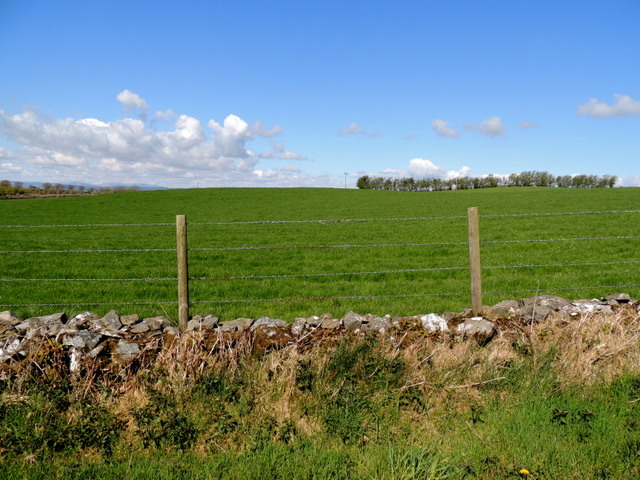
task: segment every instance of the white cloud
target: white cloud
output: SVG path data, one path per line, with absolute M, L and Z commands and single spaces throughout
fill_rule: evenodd
M 8 162 L 4 163 L 0 163 L 0 173 L 5 174 L 17 174 L 21 172 L 22 172 L 22 168 L 18 166 Z
M 408 170 L 409 175 L 415 178 L 434 178 L 449 179 L 467 176 L 471 170 L 468 166 L 464 166 L 459 170 L 447 170 L 444 168 L 436 165 L 428 159 L 415 158 L 410 160 Z
M 176 114 L 172 109 L 168 109 L 164 111 L 156 111 L 154 112 L 154 116 L 158 119 L 162 121 L 168 121 L 176 116 Z
M 578 106 L 577 113 L 581 115 L 589 116 L 599 118 L 607 118 L 615 116 L 640 116 L 640 102 L 627 95 L 617 94 L 613 94 L 616 100 L 615 103 L 610 105 L 599 101 L 595 98 L 590 98 L 586 104 Z
M 533 122 L 523 121 L 518 124 L 520 128 L 525 129 L 531 129 L 536 128 L 539 126 Z
M 381 135 L 378 131 L 368 132 L 362 128 L 358 122 L 352 122 L 345 128 L 338 131 L 339 136 L 356 135 L 362 135 L 372 137 L 380 137 Z
M 432 120 L 431 125 L 432 129 L 436 132 L 438 136 L 449 137 L 454 138 L 459 137 L 459 133 L 454 129 L 449 126 L 449 122 L 441 119 L 437 119 L 433 121 Z
M 253 130 L 254 134 L 263 137 L 271 137 L 282 133 L 282 128 L 276 124 L 273 128 L 269 129 L 265 127 L 263 123 L 259 121 L 254 123 Z
M 127 89 L 125 89 L 116 96 L 116 98 L 126 109 L 133 110 L 137 109 L 144 110 L 149 110 L 149 106 L 146 101 L 137 94 Z
M 464 128 L 468 130 L 476 131 L 482 134 L 482 135 L 495 137 L 498 136 L 505 136 L 505 128 L 500 117 L 495 116 L 485 120 L 479 124 L 475 125 L 466 125 Z
M 228 185 L 248 185 L 256 177 L 253 173 L 262 157 L 248 150 L 249 143 L 259 137 L 271 137 L 283 133 L 279 124 L 269 129 L 259 121 L 251 125 L 236 115 L 230 114 L 221 122 L 210 120 L 204 124 L 199 119 L 186 115 L 177 115 L 170 110 L 156 114 L 156 118 L 174 121 L 165 131 L 158 131 L 146 125 L 142 119 L 127 117 L 109 122 L 93 118 L 74 119 L 49 117 L 30 111 L 12 114 L 0 109 L 0 134 L 19 145 L 18 150 L 12 151 L 0 147 L 0 159 L 30 174 L 33 181 L 94 182 L 153 183 L 174 186 L 192 186 L 198 178 L 203 180 L 199 183 L 219 186 Z M 149 109 L 148 105 L 138 94 L 125 90 L 118 95 L 118 100 L 128 109 Z M 317 184 L 311 177 L 286 170 L 263 176 L 278 180 L 286 179 L 287 186 L 295 181 Z M 274 158 L 286 160 L 305 160 L 302 154 L 289 150 L 281 143 L 272 152 Z M 339 183 L 323 176 L 321 182 L 325 186 L 333 186 Z
M 299 153 L 290 150 L 286 150 L 283 144 L 276 143 L 270 151 L 261 152 L 258 156 L 265 159 L 295 160 L 307 160 L 307 158 Z
M 640 176 L 630 176 L 623 179 L 619 178 L 618 179 L 619 181 L 616 186 L 633 187 L 640 187 Z

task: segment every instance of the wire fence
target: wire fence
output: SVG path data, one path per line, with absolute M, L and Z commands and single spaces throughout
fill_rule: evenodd
M 360 270 L 271 273 L 251 273 L 189 276 L 187 280 L 195 283 L 299 279 L 313 279 L 383 275 L 397 275 L 460 272 L 469 272 L 470 266 L 466 261 L 464 265 L 442 266 L 427 266 L 416 268 L 384 268 Z M 224 255 L 226 253 L 240 254 L 244 252 L 291 251 L 330 251 L 356 249 L 396 249 L 449 247 L 458 248 L 469 245 L 468 239 L 460 238 L 454 241 L 349 243 L 218 246 L 195 246 L 188 249 L 189 253 Z M 189 303 L 194 305 L 273 302 L 345 300 L 463 296 L 469 298 L 471 292 L 467 288 L 454 291 L 436 291 L 416 293 L 385 293 L 342 295 L 337 293 L 318 296 L 295 296 L 247 298 L 192 298 Z M 423 223 L 447 221 L 467 220 L 468 216 L 422 216 L 424 217 L 278 220 L 225 222 L 193 222 L 188 227 L 208 227 L 225 228 L 237 226 L 267 226 L 316 224 L 325 225 L 384 222 L 418 222 Z M 15 256 L 29 256 L 37 265 L 46 256 L 80 254 L 92 256 L 106 254 L 164 254 L 177 252 L 175 248 L 41 248 L 0 250 L 4 258 Z M 538 269 L 570 269 L 574 271 L 587 267 L 631 266 L 639 264 L 637 248 L 632 248 L 623 258 L 604 261 L 565 261 L 482 265 L 482 271 Z M 29 278 L 25 277 L 0 278 L 0 285 L 73 282 L 86 284 L 97 283 L 123 284 L 140 282 L 146 284 L 179 282 L 179 276 L 171 275 L 129 276 L 104 278 L 80 277 Z M 479 241 L 482 247 L 496 247 L 523 244 L 539 245 L 560 242 L 567 244 L 592 244 L 596 242 L 625 242 L 639 239 L 640 235 L 596 235 L 544 238 L 504 238 Z M 98 306 L 117 305 L 176 305 L 176 300 L 170 298 L 102 301 L 84 300 L 80 302 L 62 299 L 59 303 L 19 302 L 4 294 L 0 298 L 0 307 L 9 308 L 94 305 Z M 533 292 L 590 291 L 607 289 L 638 288 L 640 284 L 631 282 L 603 285 L 545 285 L 539 282 L 536 288 L 490 289 L 484 290 L 484 295 L 525 294 Z M 122 223 L 96 224 L 0 225 L 0 229 L 49 229 L 85 228 L 98 229 L 162 227 L 162 232 L 175 223 Z M 480 219 L 492 219 L 593 215 L 637 215 L 640 210 L 610 210 L 606 211 L 552 212 L 480 215 Z M 123 274 L 131 270 L 123 266 Z M 615 231 L 617 226 L 611 225 L 609 229 Z

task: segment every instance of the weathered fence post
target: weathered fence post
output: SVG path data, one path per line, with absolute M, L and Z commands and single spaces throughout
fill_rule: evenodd
M 470 260 L 472 310 L 474 315 L 480 315 L 483 305 L 482 298 L 481 273 L 480 256 L 479 215 L 478 217 L 478 207 L 468 207 L 469 246 Z
M 188 278 L 188 257 L 187 234 L 187 224 L 186 215 L 176 215 L 176 222 L 177 250 L 178 278 L 178 299 L 179 321 L 179 327 L 181 331 L 186 330 L 189 317 L 189 301 Z

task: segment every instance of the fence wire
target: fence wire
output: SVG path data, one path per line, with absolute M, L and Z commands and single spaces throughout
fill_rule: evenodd
M 384 274 L 413 273 L 419 272 L 440 271 L 469 270 L 470 266 L 455 266 L 453 267 L 434 267 L 411 269 L 401 269 L 370 271 L 344 272 L 330 272 L 314 273 L 258 275 L 252 274 L 232 276 L 221 276 L 215 277 L 207 276 L 189 277 L 190 281 L 212 280 L 216 281 L 237 280 L 271 279 L 286 278 L 303 278 L 349 276 Z M 22 278 L 4 279 L 0 278 L 0 282 L 56 282 L 61 281 L 80 282 L 136 282 L 177 281 L 178 277 L 160 277 L 158 278 Z M 540 268 L 552 267 L 556 268 L 590 266 L 601 266 L 639 264 L 640 260 L 633 260 L 629 261 L 607 262 L 588 262 L 561 264 L 552 264 L 505 265 L 491 266 L 483 266 L 482 270 L 497 269 Z
M 273 224 L 330 223 L 369 222 L 383 221 L 382 222 L 437 220 L 456 219 L 467 219 L 467 216 L 427 216 L 425 217 L 385 218 L 336 219 L 298 220 L 276 220 L 201 222 L 194 222 L 188 224 L 194 226 L 250 225 Z M 91 227 L 132 227 L 155 226 L 174 226 L 176 223 L 155 222 L 157 223 L 119 223 L 97 224 L 57 224 L 43 225 L 0 225 L 0 228 L 68 228 Z M 494 214 L 480 215 L 480 218 L 490 218 L 513 217 L 570 215 L 614 214 L 627 213 L 640 213 L 640 210 L 605 210 L 599 211 L 559 212 L 541 212 L 514 214 Z
M 303 249 L 339 249 L 362 248 L 384 248 L 443 246 L 468 246 L 467 240 L 462 242 L 440 242 L 418 243 L 395 243 L 324 245 L 299 245 L 263 246 L 217 247 L 201 247 L 189 248 L 188 252 L 227 251 L 246 251 Z M 143 249 L 84 249 L 62 250 L 0 250 L 0 254 L 25 254 L 48 253 L 113 253 L 130 252 L 134 253 L 155 252 L 175 252 L 176 248 L 145 248 Z M 480 241 L 482 245 L 495 244 L 526 243 L 565 242 L 578 241 L 587 241 L 596 240 L 600 241 L 611 240 L 617 240 L 640 239 L 640 236 L 610 236 L 608 237 L 578 237 L 543 239 L 497 240 Z

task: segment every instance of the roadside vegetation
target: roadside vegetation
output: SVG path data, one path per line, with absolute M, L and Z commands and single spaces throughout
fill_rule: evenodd
M 159 357 L 141 357 L 129 365 L 87 366 L 75 376 L 68 373 L 68 364 L 55 342 L 25 360 L 1 366 L 0 399 L 0 474 L 1 478 L 114 479 L 353 479 L 636 479 L 640 473 L 640 322 L 634 305 L 617 309 L 614 315 L 591 315 L 569 322 L 561 316 L 538 324 L 503 324 L 500 335 L 484 346 L 454 335 L 431 335 L 411 330 L 401 337 L 338 336 L 325 332 L 279 350 L 259 352 L 244 333 L 227 339 L 195 332 L 173 341 L 165 337 L 165 347 Z

